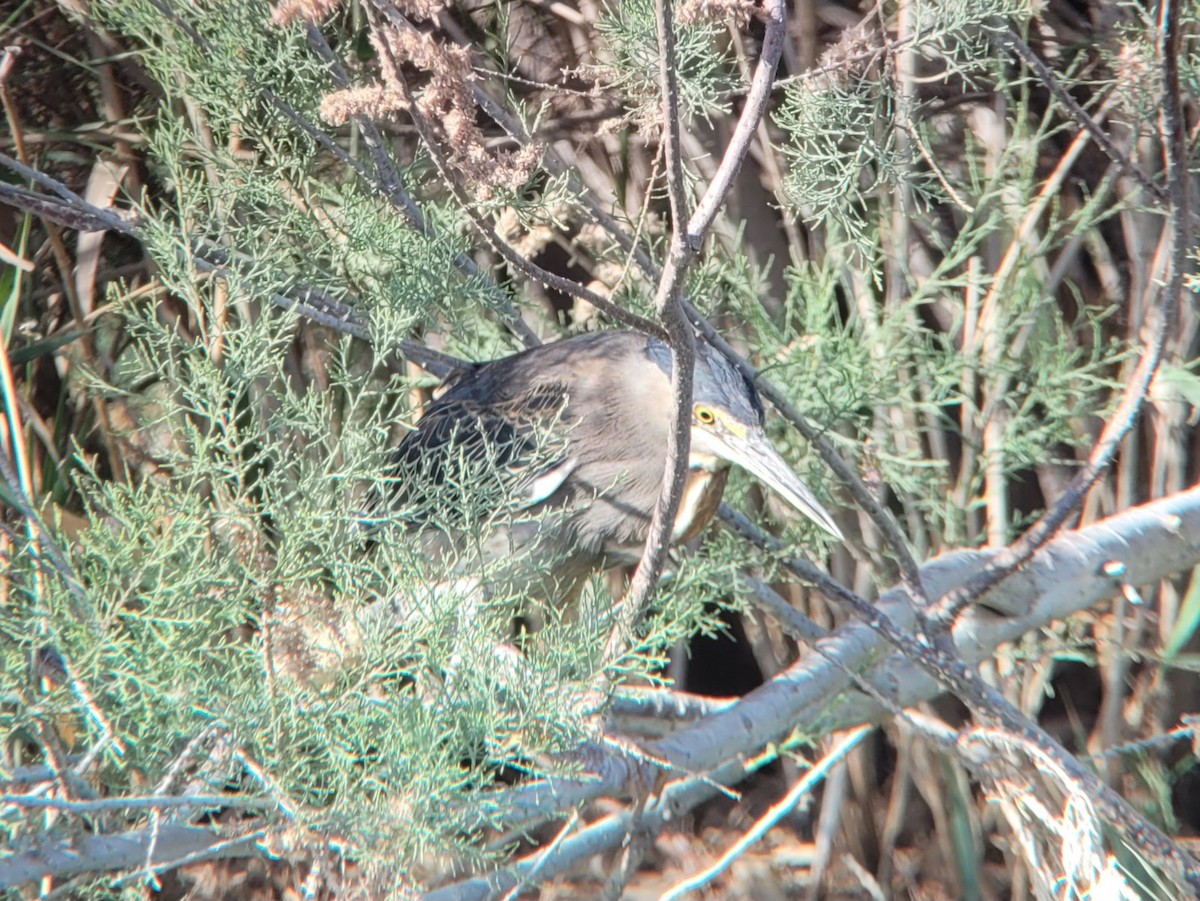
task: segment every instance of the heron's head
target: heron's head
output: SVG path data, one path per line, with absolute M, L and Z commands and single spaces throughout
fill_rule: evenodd
M 763 429 L 764 409 L 754 385 L 717 350 L 702 341 L 697 343 L 693 395 L 691 439 L 691 466 L 712 468 L 734 463 L 759 479 L 800 512 L 841 541 L 843 536 L 833 519 L 773 446 Z M 667 353 L 665 369 L 669 371 L 669 353 L 663 344 L 663 351 Z

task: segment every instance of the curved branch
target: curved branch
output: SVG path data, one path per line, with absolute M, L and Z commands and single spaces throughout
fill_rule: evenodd
M 688 244 L 697 252 L 707 231 L 711 226 L 723 204 L 743 163 L 766 111 L 786 36 L 786 8 L 780 0 L 769 0 L 764 5 L 766 24 L 762 48 L 741 115 L 737 122 L 724 155 L 709 185 L 688 222 Z

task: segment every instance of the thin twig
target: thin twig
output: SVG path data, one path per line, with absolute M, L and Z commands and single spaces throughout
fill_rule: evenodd
M 115 227 L 111 219 L 104 215 L 103 211 L 80 200 L 78 205 L 69 201 L 59 200 L 12 185 L 0 181 L 0 202 L 19 210 L 33 214 L 65 227 L 79 231 L 92 231 Z M 115 230 L 125 233 L 129 229 L 123 224 Z
M 762 5 L 766 21 L 763 41 L 759 58 L 743 108 L 718 168 L 687 225 L 687 242 L 692 252 L 699 252 L 704 238 L 723 205 L 765 114 L 779 60 L 786 37 L 786 8 L 783 2 L 768 0 Z
M 397 209 L 413 229 L 429 237 L 434 235 L 428 220 L 408 189 L 389 154 L 386 142 L 375 122 L 365 115 L 354 116 L 354 121 L 362 132 L 376 175 L 373 179 L 360 164 L 339 147 L 339 156 L 344 155 L 363 180 Z M 482 279 L 487 283 L 492 304 L 502 310 L 518 336 L 526 346 L 535 346 L 541 342 L 525 324 L 509 300 L 468 254 L 460 253 L 454 257 L 455 266 L 467 276 Z M 307 24 L 306 32 L 310 45 L 326 65 L 335 84 L 343 89 L 351 84 L 349 76 L 323 35 L 315 25 Z
M 176 809 L 221 809 L 270 810 L 279 808 L 279 803 L 273 798 L 256 798 L 238 795 L 160 795 L 115 797 L 81 801 L 39 795 L 19 794 L 0 794 L 0 805 L 5 804 L 27 809 L 46 809 L 81 815 L 121 811 Z
M 702 315 L 688 304 L 689 314 L 701 333 L 757 386 L 759 391 L 776 409 L 811 445 L 850 491 L 854 499 L 880 531 L 896 559 L 902 579 L 918 603 L 924 604 L 926 594 L 921 584 L 919 567 L 895 521 L 849 463 L 841 456 L 822 430 L 812 426 L 795 407 L 783 392 L 765 379 L 757 369 L 734 350 Z
M 0 201 L 76 230 L 110 229 L 141 240 L 142 235 L 134 220 L 93 205 L 80 198 L 52 177 L 39 172 L 41 182 L 57 194 L 75 196 L 76 201 L 60 201 L 0 182 Z M 311 286 L 298 285 L 292 295 L 267 290 L 267 297 L 274 304 L 341 333 L 368 341 L 372 340 L 369 323 L 355 307 Z M 397 342 L 397 350 L 436 376 L 443 378 L 464 367 L 465 362 L 407 339 L 402 339 Z M 247 264 L 247 271 L 258 271 L 250 257 L 205 241 L 190 261 L 196 268 L 223 278 L 228 276 L 230 262 L 236 260 Z M 20 172 L 28 168 L 0 153 L 0 164 L 14 163 L 13 171 Z
M 122 225 L 116 212 L 93 207 L 59 181 L 48 175 L 4 153 L 0 153 L 0 163 L 15 173 L 34 182 L 44 188 L 58 195 L 61 199 L 78 208 L 91 207 L 101 217 L 108 217 L 110 221 L 108 227 L 122 231 Z
M 1099 761 L 1125 756 L 1144 755 L 1152 751 L 1161 751 L 1177 742 L 1185 740 L 1195 742 L 1200 732 L 1200 720 L 1193 716 L 1182 716 L 1180 725 L 1161 734 L 1148 738 L 1115 745 L 1087 755 L 1089 759 Z
M 561 843 L 553 854 L 535 852 L 502 869 L 440 888 L 426 894 L 421 901 L 485 901 L 524 883 L 535 868 L 544 881 L 622 842 L 632 826 L 635 814 L 629 810 L 599 819 Z M 708 777 L 682 779 L 671 783 L 639 813 L 642 829 L 656 833 L 683 813 L 717 794 L 717 785 L 733 784 L 746 777 L 746 767 L 738 762 L 721 768 Z M 768 762 L 769 757 L 755 763 Z

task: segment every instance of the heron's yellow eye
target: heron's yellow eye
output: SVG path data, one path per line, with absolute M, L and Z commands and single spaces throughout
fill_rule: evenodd
M 706 406 L 698 405 L 695 409 L 695 415 L 698 422 L 704 425 L 710 425 L 714 423 L 716 419 L 716 415 L 712 409 Z

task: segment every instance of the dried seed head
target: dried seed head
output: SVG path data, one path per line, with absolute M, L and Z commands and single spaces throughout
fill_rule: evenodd
M 745 28 L 757 11 L 756 4 L 751 0 L 686 0 L 679 9 L 675 19 L 682 25 L 692 25 L 702 23 L 724 24 L 732 21 L 739 30 Z
M 340 6 L 342 0 L 281 0 L 272 8 L 272 21 L 279 26 L 285 26 L 298 19 L 303 21 L 315 23 L 320 22 Z
M 402 93 L 381 84 L 355 87 L 330 93 L 323 98 L 320 108 L 320 113 L 323 119 L 330 124 L 337 125 L 343 124 L 355 116 L 377 117 L 408 109 L 408 105 Z

